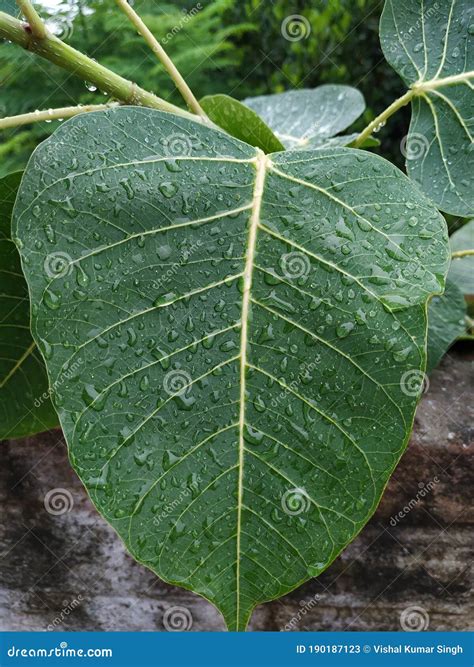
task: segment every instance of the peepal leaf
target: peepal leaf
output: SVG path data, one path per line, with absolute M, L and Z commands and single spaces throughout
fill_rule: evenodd
M 49 398 L 46 369 L 30 333 L 30 321 L 28 289 L 21 269 L 19 253 L 11 239 L 11 217 L 13 206 L 23 172 L 16 172 L 0 179 L 0 439 L 17 438 L 43 431 L 58 425 L 58 419 Z
M 470 296 L 474 295 L 474 255 L 465 255 L 467 256 L 453 258 L 451 264 L 449 272 L 450 280 L 456 284 L 463 294 Z M 451 235 L 450 240 L 451 248 L 453 252 L 474 249 L 474 220 L 471 220 L 463 225 L 463 226 Z
M 363 113 L 365 106 L 363 95 L 356 89 L 346 85 L 326 84 L 313 89 L 297 90 L 245 99 L 244 103 L 256 112 L 272 130 L 287 149 L 312 149 L 321 146 L 328 138 L 333 137 L 347 128 Z
M 212 121 L 225 130 L 231 135 L 253 146 L 260 148 L 266 153 L 276 152 L 284 150 L 283 145 L 257 113 L 247 106 L 227 95 L 220 94 L 206 96 L 200 100 L 200 105 Z
M 33 153 L 15 206 L 15 228 L 34 305 L 33 331 L 53 381 L 74 365 L 79 369 L 56 387 L 54 399 L 69 448 L 71 461 L 100 512 L 115 528 L 133 555 L 165 580 L 197 592 L 217 605 L 231 630 L 244 630 L 255 605 L 282 595 L 324 570 L 369 519 L 410 434 L 417 396 L 405 386 L 406 373 L 419 373 L 425 366 L 426 300 L 442 289 L 448 261 L 446 225 L 441 216 L 405 175 L 380 157 L 352 149 L 265 154 L 214 129 L 153 109 L 120 107 L 103 113 L 86 113 L 63 124 Z M 71 272 L 50 280 L 42 266 L 50 252 L 69 253 Z M 165 138 L 178 130 L 189 139 L 190 152 L 169 158 Z
M 405 148 L 408 174 L 420 184 L 424 192 L 444 211 L 455 215 L 468 216 L 474 212 L 474 151 L 472 146 L 474 133 L 474 50 L 473 9 L 471 0 L 386 0 L 380 23 L 380 38 L 385 57 L 415 94 L 412 100 L 412 117 Z
M 463 294 L 456 285 L 448 278 L 444 294 L 435 296 L 431 300 L 428 311 L 428 315 L 427 372 L 429 372 L 437 366 L 446 352 L 451 346 L 466 330 L 465 316 L 466 312 L 466 305 Z

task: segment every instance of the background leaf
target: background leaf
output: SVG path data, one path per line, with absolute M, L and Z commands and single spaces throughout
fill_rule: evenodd
M 333 136 L 346 129 L 363 113 L 365 106 L 363 95 L 356 89 L 349 86 L 326 84 L 311 90 L 295 90 L 277 94 L 248 98 L 243 103 L 256 111 L 288 149 L 307 149 L 319 146 L 323 140 Z
M 381 157 L 350 149 L 266 155 L 232 137 L 175 116 L 149 109 L 120 107 L 103 113 L 84 114 L 64 123 L 33 153 L 15 207 L 15 230 L 34 303 L 33 332 L 54 381 L 68 370 L 67 381 L 55 385 L 55 400 L 73 464 L 99 510 L 116 529 L 133 555 L 165 580 L 198 592 L 219 607 L 230 629 L 244 630 L 254 605 L 282 595 L 324 570 L 371 516 L 408 439 L 420 390 L 410 379 L 422 377 L 425 364 L 426 299 L 442 289 L 448 261 L 446 223 L 410 180 Z M 54 252 L 68 253 L 70 269 L 52 279 L 44 271 L 45 258 Z M 178 134 L 184 152 L 170 155 L 170 145 Z
M 16 0 L 0 0 L 0 11 L 1 11 L 14 16 L 19 16 L 20 12 Z
M 412 102 L 412 118 L 408 135 L 403 146 L 407 159 L 406 163 L 408 174 L 420 184 L 426 194 L 445 212 L 467 217 L 474 212 L 474 153 L 472 146 L 474 131 L 474 94 L 474 57 L 472 21 L 472 2 L 468 0 L 386 0 L 380 23 L 380 40 L 386 58 L 408 86 L 416 85 L 417 93 Z
M 49 398 L 46 369 L 30 333 L 30 320 L 28 290 L 21 268 L 19 255 L 11 239 L 11 214 L 23 172 L 17 172 L 0 179 L 0 386 L 0 439 L 21 437 L 50 429 L 58 425 L 58 419 Z
M 238 101 L 227 95 L 220 94 L 207 96 L 200 100 L 201 106 L 212 121 L 225 130 L 231 135 L 261 149 L 266 153 L 276 152 L 284 150 L 284 146 L 277 138 L 255 111 Z
M 461 291 L 466 297 L 474 295 L 474 256 L 467 256 L 459 258 L 454 258 L 451 263 L 449 274 L 450 280 L 456 284 Z M 451 235 L 450 242 L 452 251 L 458 251 L 474 249 L 474 220 L 471 220 Z
M 466 305 L 463 294 L 456 285 L 448 278 L 444 294 L 435 296 L 431 300 L 428 311 L 427 373 L 434 369 L 439 363 L 446 352 L 456 340 L 460 336 L 466 331 Z

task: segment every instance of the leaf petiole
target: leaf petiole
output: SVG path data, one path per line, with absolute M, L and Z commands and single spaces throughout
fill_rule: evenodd
M 32 35 L 37 39 L 42 39 L 46 37 L 47 31 L 45 24 L 35 9 L 30 0 L 17 0 L 17 5 L 27 21 L 31 30 Z
M 197 121 L 202 120 L 202 118 L 170 103 L 149 92 L 105 67 L 86 55 L 75 49 L 47 31 L 43 39 L 31 40 L 31 27 L 4 12 L 0 12 L 0 38 L 5 38 L 69 71 L 86 81 L 91 82 L 103 91 L 126 104 L 138 106 L 145 106 L 173 113 Z
M 140 17 L 126 0 L 116 0 L 117 4 L 127 16 L 131 22 L 166 69 L 190 109 L 199 116 L 203 118 L 207 118 L 207 116 L 184 79 L 166 52 Z
M 377 131 L 380 126 L 385 123 L 387 119 L 395 113 L 401 108 L 409 103 L 415 94 L 415 90 L 410 89 L 402 96 L 396 100 L 371 122 L 359 135 L 353 144 L 356 149 L 363 144 L 365 140 L 369 138 L 374 131 Z
M 452 259 L 461 258 L 467 256 L 474 256 L 474 249 L 464 249 L 466 250 L 461 250 L 452 252 L 452 256 L 451 254 Z
M 10 128 L 41 121 L 47 121 L 70 118 L 81 113 L 103 110 L 119 105 L 116 102 L 115 103 L 91 105 L 84 105 L 72 106 L 33 112 L 7 117 L 0 119 L 0 130 Z

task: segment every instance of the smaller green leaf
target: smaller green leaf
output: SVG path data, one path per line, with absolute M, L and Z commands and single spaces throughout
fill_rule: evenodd
M 474 155 L 473 146 L 474 34 L 472 16 L 472 0 L 386 0 L 380 22 L 380 39 L 383 52 L 388 62 L 411 90 L 412 117 L 408 133 L 401 143 L 401 149 L 405 156 L 408 175 L 419 183 L 426 195 L 444 212 L 465 217 L 472 215 L 474 208 L 474 190 L 473 185 Z
M 465 332 L 466 325 L 465 321 L 466 305 L 463 295 L 455 283 L 448 278 L 446 282 L 446 288 L 443 295 L 435 296 L 431 300 L 428 311 L 427 373 L 433 370 L 439 363 L 446 352 L 460 335 Z
M 463 294 L 468 295 L 474 295 L 474 255 L 463 257 L 453 258 L 449 273 L 449 279 L 456 284 Z M 450 237 L 451 248 L 453 252 L 474 249 L 474 219 L 467 223 Z
M 325 140 L 338 134 L 350 126 L 365 110 L 364 96 L 355 88 L 346 85 L 326 84 L 313 89 L 294 90 L 281 93 L 245 99 L 244 103 L 258 113 L 282 142 L 287 149 L 318 149 Z
M 46 372 L 42 358 L 33 341 L 30 331 L 29 299 L 27 286 L 22 271 L 18 252 L 11 238 L 11 217 L 13 206 L 23 173 L 17 172 L 0 179 L 0 439 L 17 438 L 47 430 L 58 425 L 58 418 L 51 403 Z
M 261 149 L 266 153 L 279 152 L 286 149 L 264 121 L 259 117 L 257 113 L 247 106 L 227 95 L 220 94 L 206 96 L 200 101 L 200 105 L 212 121 L 232 136 Z

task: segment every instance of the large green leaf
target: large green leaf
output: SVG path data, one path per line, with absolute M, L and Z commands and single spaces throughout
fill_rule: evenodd
M 313 89 L 296 90 L 283 93 L 245 99 L 244 103 L 255 111 L 275 133 L 287 149 L 310 149 L 318 147 L 329 137 L 333 137 L 347 128 L 362 114 L 365 108 L 365 103 L 362 94 L 356 89 L 346 85 L 326 84 Z
M 259 117 L 257 113 L 247 106 L 227 95 L 221 94 L 207 96 L 200 100 L 200 105 L 212 121 L 236 138 L 240 139 L 253 146 L 259 147 L 266 153 L 276 152 L 284 150 L 284 146 L 277 138 L 263 120 Z
M 432 298 L 428 311 L 428 324 L 427 367 L 428 372 L 437 366 L 446 352 L 456 340 L 460 336 L 466 331 L 466 304 L 462 293 L 457 286 L 448 278 L 444 294 Z
M 58 418 L 50 401 L 45 367 L 42 359 L 31 337 L 28 290 L 21 268 L 18 252 L 11 239 L 11 217 L 13 206 L 23 172 L 17 172 L 0 179 L 0 439 L 21 437 L 49 429 L 58 425 Z
M 453 258 L 450 268 L 449 273 L 450 280 L 455 283 L 462 292 L 467 296 L 474 296 L 474 255 L 468 255 L 463 257 Z M 450 237 L 450 242 L 452 251 L 457 251 L 474 250 L 474 219 L 465 224 Z
M 386 0 L 380 24 L 380 35 L 382 47 L 387 60 L 409 86 L 413 88 L 415 95 L 412 100 L 412 119 L 404 147 L 409 175 L 421 184 L 424 191 L 442 211 L 466 217 L 474 212 L 474 151 L 472 146 L 474 130 L 474 64 L 472 0 Z
M 34 305 L 33 334 L 44 355 L 52 381 L 76 367 L 53 394 L 73 464 L 99 510 L 116 529 L 133 555 L 165 580 L 196 591 L 219 607 L 230 629 L 244 629 L 255 604 L 283 595 L 325 569 L 371 516 L 408 439 L 418 396 L 406 383 L 407 374 L 420 374 L 425 365 L 426 303 L 430 293 L 441 291 L 449 258 L 446 226 L 442 217 L 406 176 L 380 157 L 352 149 L 276 153 L 269 156 L 225 134 L 181 118 L 149 109 L 120 107 L 103 113 L 84 114 L 63 124 L 33 153 L 15 206 L 15 231 Z M 70 270 L 52 280 L 44 273 L 44 259 L 54 252 L 68 253 Z M 167 153 L 167 138 L 178 131 L 192 149 L 181 156 Z

